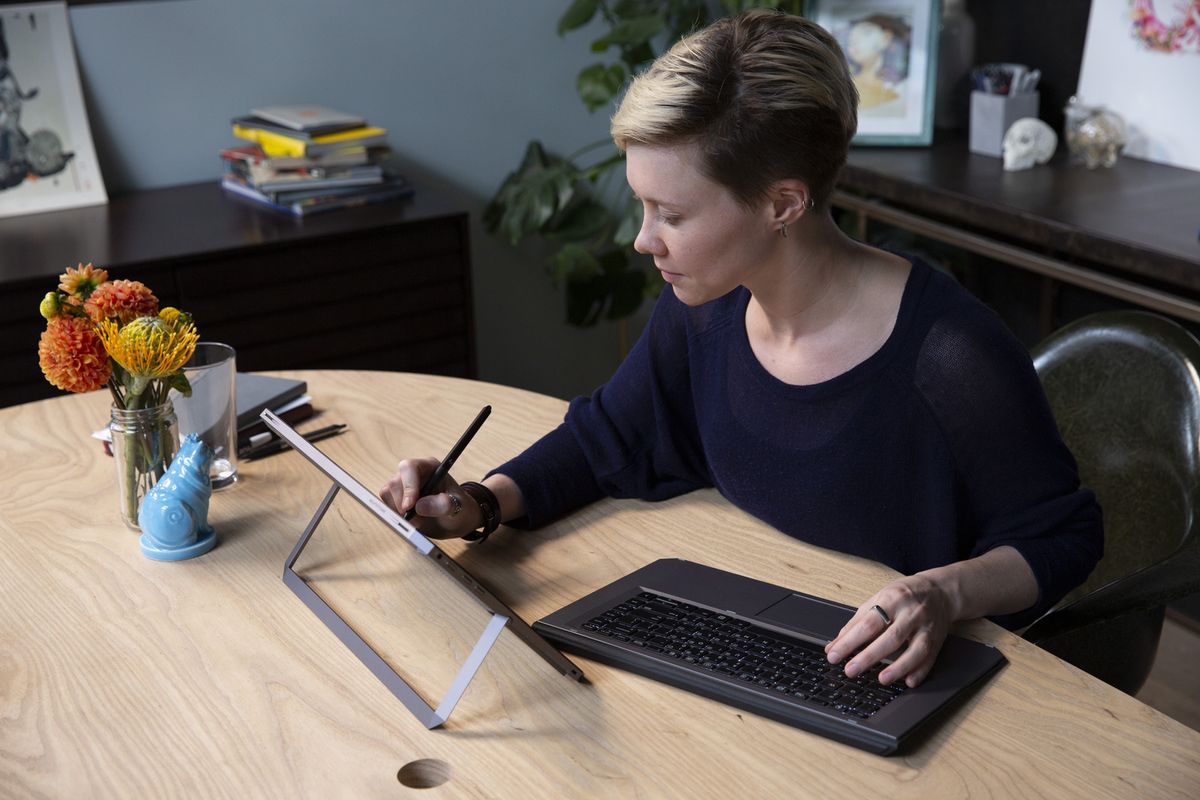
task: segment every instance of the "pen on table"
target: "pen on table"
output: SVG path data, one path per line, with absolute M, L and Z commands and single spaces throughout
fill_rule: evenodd
M 239 453 L 239 457 L 245 459 L 254 459 L 277 453 L 290 448 L 286 440 L 276 438 L 252 447 Z M 345 424 L 335 424 L 302 434 L 302 438 L 309 442 L 315 442 L 339 434 L 349 427 Z
M 447 474 L 463 451 L 482 425 L 491 412 L 491 405 L 486 405 L 481 410 L 467 429 L 421 487 L 418 497 L 422 497 L 433 491 Z M 415 505 L 405 513 L 404 519 L 411 520 L 415 513 Z

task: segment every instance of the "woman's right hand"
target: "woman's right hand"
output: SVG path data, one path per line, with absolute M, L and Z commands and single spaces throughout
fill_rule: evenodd
M 452 477 L 447 475 L 433 493 L 421 497 L 420 488 L 440 463 L 435 457 L 400 460 L 396 472 L 379 493 L 380 498 L 391 508 L 401 515 L 415 507 L 416 514 L 410 522 L 427 537 L 438 539 L 458 538 L 467 535 L 483 525 L 482 512 L 477 502 L 463 491 Z

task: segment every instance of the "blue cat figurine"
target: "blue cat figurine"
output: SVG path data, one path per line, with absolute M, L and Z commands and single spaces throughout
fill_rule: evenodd
M 154 560 L 175 561 L 199 556 L 211 550 L 216 542 L 215 530 L 206 522 L 212 492 L 208 470 L 215 453 L 194 433 L 186 436 L 168 469 L 145 497 L 140 508 L 138 520 L 141 530 L 140 545 L 143 555 Z

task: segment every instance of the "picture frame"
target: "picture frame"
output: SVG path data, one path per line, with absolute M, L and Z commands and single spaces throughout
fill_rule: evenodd
M 1137 4 L 1119 0 L 1094 0 L 1090 12 L 1076 96 L 1081 104 L 1092 107 L 1102 106 L 1124 118 L 1128 139 L 1121 155 L 1200 172 L 1200 104 L 1195 102 L 1195 89 L 1200 83 L 1200 5 L 1166 0 L 1146 0 Z
M 66 6 L 62 1 L 5 5 L 0 5 L 0 218 L 104 203 L 108 202 L 88 122 Z
M 938 36 L 941 14 L 941 0 L 810 0 L 806 7 L 806 16 L 830 32 L 841 45 L 860 95 L 857 133 L 853 140 L 854 145 L 928 145 L 932 143 Z

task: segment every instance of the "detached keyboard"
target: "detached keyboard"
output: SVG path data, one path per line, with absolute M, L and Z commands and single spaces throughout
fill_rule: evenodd
M 885 686 L 878 683 L 879 665 L 853 679 L 845 677 L 843 666 L 830 664 L 822 648 L 799 638 L 792 638 L 754 624 L 651 592 L 642 592 L 582 624 L 583 629 L 671 660 L 779 695 L 781 699 L 826 709 L 849 718 L 868 719 L 905 691 L 903 684 Z

